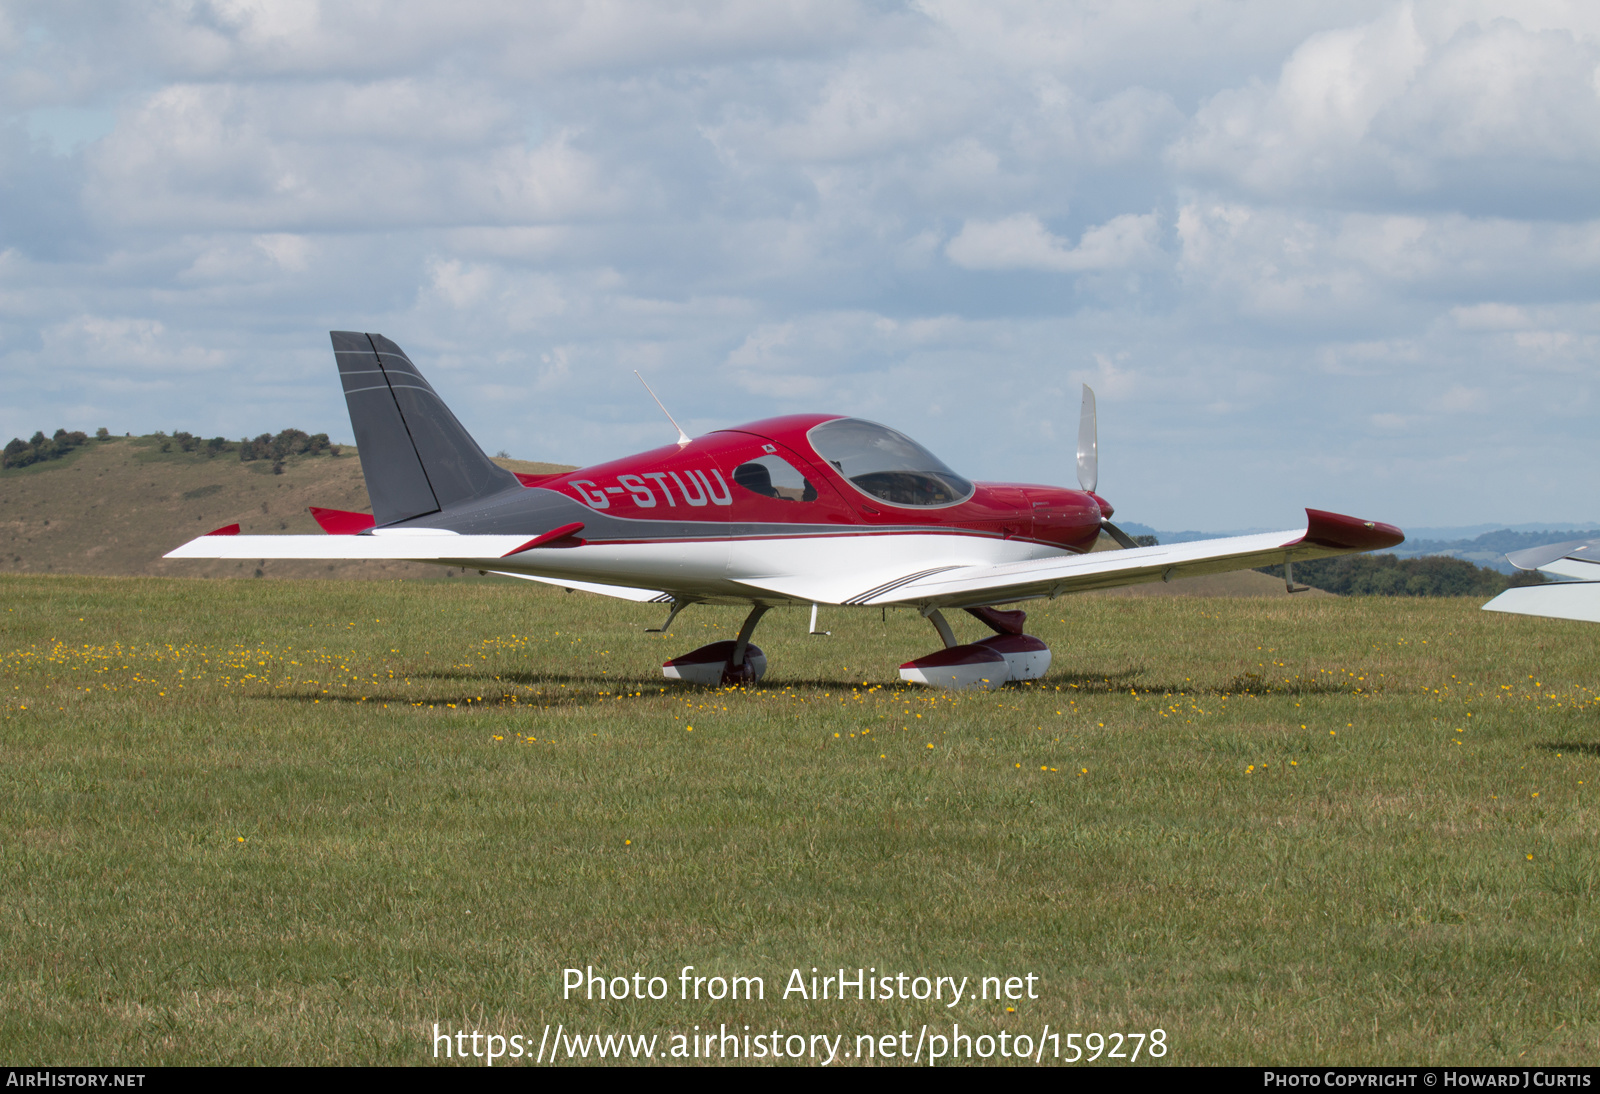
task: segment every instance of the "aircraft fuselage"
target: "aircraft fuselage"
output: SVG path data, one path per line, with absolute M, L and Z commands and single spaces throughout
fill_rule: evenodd
M 584 527 L 570 542 L 543 546 L 519 568 L 515 555 L 496 568 L 510 572 L 567 573 L 577 580 L 660 588 L 664 572 L 706 597 L 750 597 L 742 578 L 775 578 L 787 573 L 909 571 L 925 565 L 1002 564 L 1090 550 L 1112 506 L 1086 491 L 1034 484 L 972 483 L 966 496 L 943 502 L 917 494 L 918 483 L 873 483 L 877 494 L 862 488 L 820 455 L 806 437 L 819 424 L 854 420 L 813 413 L 763 420 L 568 473 L 519 477 L 525 490 L 510 490 L 478 502 L 386 526 L 395 531 L 435 527 L 469 535 L 531 534 L 575 522 Z M 920 504 L 900 504 L 883 496 L 909 497 Z

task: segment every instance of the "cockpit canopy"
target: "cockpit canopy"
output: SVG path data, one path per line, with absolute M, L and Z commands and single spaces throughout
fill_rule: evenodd
M 974 486 L 913 440 L 889 427 L 859 419 L 843 418 L 826 421 L 812 428 L 807 435 L 816 453 L 858 489 L 869 496 L 896 506 L 935 507 L 958 504 L 973 494 Z

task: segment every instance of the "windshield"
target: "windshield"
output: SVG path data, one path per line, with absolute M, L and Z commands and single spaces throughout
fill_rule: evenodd
M 850 483 L 869 496 L 894 505 L 920 507 L 948 506 L 961 502 L 973 493 L 973 485 L 907 436 L 882 425 L 864 420 L 846 418 L 827 421 L 813 428 L 807 435 L 815 451 Z

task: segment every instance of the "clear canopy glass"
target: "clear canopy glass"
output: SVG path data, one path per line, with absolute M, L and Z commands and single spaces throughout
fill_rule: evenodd
M 779 500 L 811 502 L 817 499 L 817 491 L 801 472 L 779 456 L 767 454 L 745 462 L 735 468 L 732 475 L 735 484 L 751 492 Z
M 895 505 L 913 507 L 934 507 L 958 504 L 972 495 L 974 486 L 905 434 L 874 422 L 846 418 L 821 423 L 810 430 L 808 437 L 816 453 L 858 489 L 872 498 Z

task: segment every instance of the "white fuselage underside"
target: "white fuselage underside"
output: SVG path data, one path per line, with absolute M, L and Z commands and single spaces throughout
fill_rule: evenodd
M 518 536 L 492 535 L 461 536 L 437 532 L 427 535 L 203 536 L 168 554 L 169 558 L 306 559 L 402 559 L 598 584 L 660 590 L 697 599 L 837 604 L 909 573 L 944 567 L 990 566 L 1067 556 L 1069 552 L 1037 543 L 985 535 L 917 532 L 588 544 L 567 548 L 536 548 L 508 558 L 501 556 L 522 544 Z

